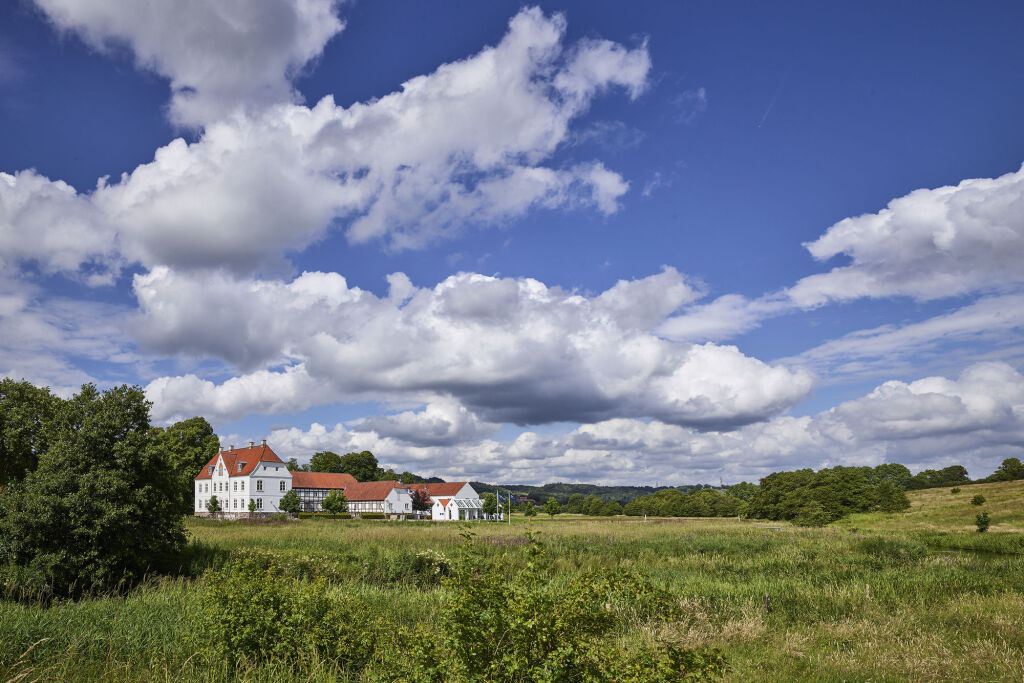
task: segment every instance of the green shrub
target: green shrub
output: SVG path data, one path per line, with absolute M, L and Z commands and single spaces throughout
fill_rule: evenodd
M 971 504 L 977 506 L 983 505 L 986 501 L 986 499 L 983 495 L 979 493 L 974 495 L 971 500 Z
M 794 523 L 800 526 L 818 527 L 822 527 L 834 521 L 834 517 L 816 500 L 811 500 L 803 505 L 799 510 L 797 516 L 793 519 Z
M 290 513 L 299 513 L 301 506 L 301 504 L 297 494 L 295 493 L 294 489 L 291 489 L 282 497 L 278 507 L 283 511 Z
M 976 515 L 976 520 L 975 524 L 979 533 L 984 533 L 989 529 L 990 525 L 990 518 L 988 512 L 983 512 Z
M 606 637 L 620 624 L 639 625 L 655 620 L 679 619 L 682 615 L 678 602 L 668 592 L 629 572 L 583 572 L 564 584 L 550 581 L 540 545 L 531 537 L 527 566 L 510 576 L 501 571 L 502 562 L 486 570 L 465 561 L 458 572 L 443 582 L 449 590 L 447 603 L 437 613 L 436 623 L 407 635 L 411 660 L 403 653 L 408 678 L 429 680 L 578 681 L 652 681 L 699 680 L 724 671 L 724 657 L 711 650 L 686 650 L 672 646 L 622 653 Z
M 321 513 L 301 512 L 296 516 L 300 519 L 352 519 L 352 513 Z
M 221 569 L 208 571 L 206 580 L 210 590 L 206 602 L 205 639 L 213 651 L 233 659 L 254 662 L 328 659 L 349 670 L 361 670 L 373 654 L 373 630 L 365 609 L 356 606 L 340 596 L 328 594 L 327 583 L 322 577 L 312 581 L 295 581 L 267 571 L 268 557 L 256 554 L 236 556 Z
M 959 487 L 955 487 L 951 489 L 951 494 L 955 495 L 960 493 L 963 490 Z
M 370 512 L 366 513 L 360 513 L 360 519 L 374 519 L 376 520 L 381 519 L 385 519 L 386 515 L 383 513 L 377 513 Z

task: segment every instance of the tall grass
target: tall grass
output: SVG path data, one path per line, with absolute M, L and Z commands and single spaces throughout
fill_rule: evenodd
M 806 529 L 736 520 L 687 520 L 593 519 L 564 516 L 534 521 L 550 565 L 551 585 L 567 584 L 583 572 L 632 571 L 667 589 L 683 608 L 683 618 L 664 623 L 624 619 L 612 637 L 625 649 L 659 641 L 690 647 L 720 647 L 727 656 L 733 680 L 1024 680 L 1024 561 L 1020 534 L 890 530 L 881 532 L 847 528 Z M 231 554 L 267 551 L 279 559 L 290 581 L 326 580 L 330 589 L 358 601 L 381 616 L 378 648 L 398 647 L 393 637 L 403 626 L 434 623 L 448 596 L 446 587 L 423 579 L 415 566 L 416 553 L 430 549 L 447 556 L 469 553 L 512 577 L 529 561 L 523 523 L 471 525 L 308 520 L 270 525 L 189 521 L 192 544 L 180 578 L 152 580 L 124 597 L 101 597 L 49 606 L 0 602 L 0 681 L 56 680 L 291 681 L 344 680 L 349 673 L 325 661 L 269 661 L 259 665 L 227 660 L 203 641 L 203 619 L 211 601 L 203 569 L 221 566 Z M 372 666 L 362 675 L 388 680 L 388 671 Z

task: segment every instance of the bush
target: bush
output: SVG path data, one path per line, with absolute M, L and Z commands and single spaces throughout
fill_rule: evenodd
M 955 495 L 960 493 L 962 489 L 959 487 L 955 487 L 951 489 L 951 494 Z
M 279 572 L 267 570 L 267 557 L 250 555 L 234 557 L 222 569 L 209 571 L 206 578 L 210 591 L 206 601 L 205 640 L 216 653 L 253 662 L 263 662 L 271 660 L 330 659 L 349 670 L 360 671 L 373 654 L 373 632 L 366 616 L 367 610 L 355 606 L 341 597 L 328 594 L 326 581 L 322 578 L 305 582 L 282 578 Z
M 626 653 L 602 638 L 624 621 L 670 620 L 682 617 L 679 603 L 669 593 L 632 574 L 585 572 L 566 584 L 554 584 L 543 570 L 543 550 L 531 536 L 530 557 L 525 569 L 507 577 L 498 567 L 485 570 L 468 563 L 444 583 L 450 591 L 447 603 L 438 613 L 436 625 L 408 634 L 412 663 L 403 651 L 403 666 L 413 666 L 406 678 L 432 680 L 575 681 L 655 681 L 698 680 L 724 672 L 725 660 L 716 650 L 686 650 L 670 645 Z
M 301 512 L 296 516 L 300 519 L 352 519 L 352 514 L 348 513 L 324 513 L 320 512 L 316 513 L 308 512 Z
M 971 500 L 971 504 L 977 506 L 983 505 L 986 502 L 986 498 L 980 493 L 973 496 Z
M 383 513 L 377 513 L 370 512 L 366 513 L 360 513 L 360 519 L 369 519 L 376 520 L 385 519 L 386 515 Z
M 983 512 L 976 515 L 976 521 L 977 533 L 985 533 L 990 527 L 990 518 L 988 512 Z
M 278 507 L 283 511 L 289 513 L 298 513 L 301 508 L 301 504 L 297 494 L 295 493 L 294 489 L 291 489 L 282 497 Z
M 119 386 L 100 393 L 93 385 L 84 385 L 81 392 L 59 406 L 47 453 L 40 456 L 38 468 L 22 481 L 10 485 L 0 498 L 0 565 L 13 564 L 26 569 L 34 577 L 44 577 L 46 592 L 67 596 L 131 586 L 149 572 L 169 569 L 186 544 L 176 474 L 161 450 L 152 448 L 148 403 L 139 387 Z
M 800 526 L 817 527 L 822 527 L 835 520 L 818 501 L 812 500 L 803 505 L 799 510 L 797 516 L 793 519 L 794 523 Z

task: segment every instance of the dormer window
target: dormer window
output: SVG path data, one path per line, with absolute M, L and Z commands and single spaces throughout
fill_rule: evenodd
M 237 466 L 237 470 L 238 472 L 242 472 L 244 467 L 248 463 L 244 462 L 239 462 Z
M 222 463 L 218 467 L 218 474 L 221 476 L 223 476 L 224 472 L 224 468 Z
M 209 473 L 212 476 L 214 472 L 215 467 L 212 465 L 208 467 Z

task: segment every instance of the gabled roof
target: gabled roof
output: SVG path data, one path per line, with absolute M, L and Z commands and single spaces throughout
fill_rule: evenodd
M 357 482 L 352 484 L 345 488 L 344 493 L 346 497 L 349 501 L 375 501 L 384 500 L 394 488 L 408 488 L 395 481 L 378 481 L 376 482 Z
M 456 496 L 468 482 L 452 482 L 450 483 L 441 483 L 425 484 L 417 485 L 426 489 L 428 493 L 431 497 L 440 496 Z
M 260 462 L 285 464 L 268 445 L 262 444 L 248 447 L 229 450 L 223 450 L 217 453 L 202 469 L 195 479 L 211 479 L 209 468 L 217 465 L 219 459 L 223 457 L 224 465 L 230 476 L 247 476 L 253 472 Z M 240 472 L 238 469 L 238 463 L 244 463 Z
M 437 501 L 443 508 L 446 508 L 451 499 L 447 498 L 438 498 Z
M 346 473 L 328 473 L 292 471 L 292 488 L 329 489 L 344 489 L 359 482 L 351 475 Z

